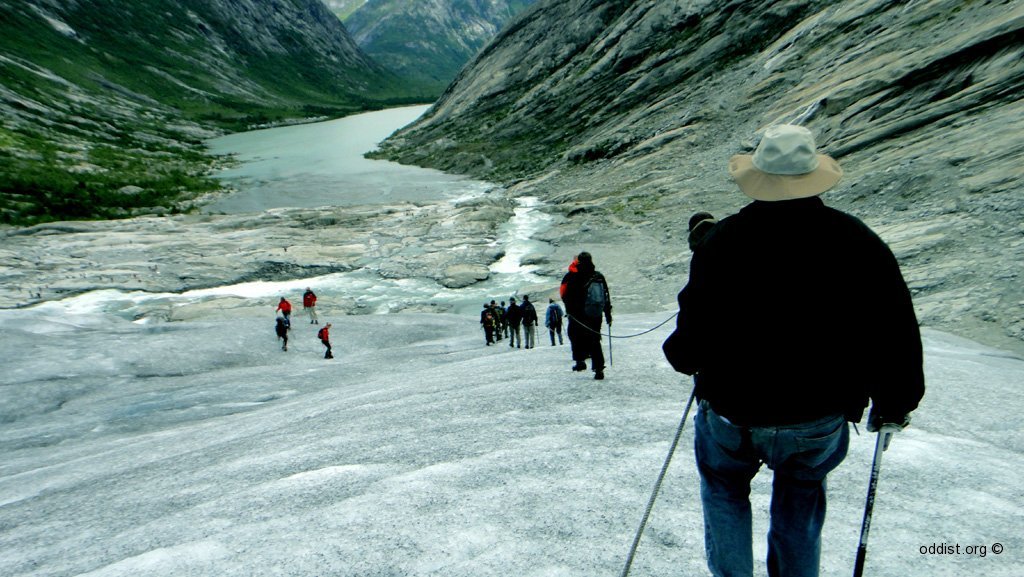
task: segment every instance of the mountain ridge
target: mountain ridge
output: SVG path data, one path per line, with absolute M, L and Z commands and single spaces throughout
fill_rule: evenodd
M 393 0 L 375 0 L 361 5 L 345 18 L 345 25 L 361 48 L 371 57 L 408 82 L 420 84 L 426 93 L 435 97 L 443 91 L 462 68 L 468 62 L 509 22 L 537 0 L 437 0 L 426 2 L 405 2 Z
M 1024 247 L 1019 223 L 1024 221 L 1024 142 L 1018 137 L 1024 127 L 1024 6 L 1018 2 L 965 3 L 949 0 L 924 3 L 792 1 L 711 2 L 572 0 L 540 3 L 509 27 L 468 66 L 422 119 L 385 141 L 375 156 L 505 182 L 512 193 L 539 196 L 561 220 L 546 239 L 559 247 L 545 271 L 555 276 L 582 246 L 591 249 L 609 277 L 621 279 L 630 300 L 670 308 L 690 260 L 680 241 L 688 215 L 703 209 L 724 217 L 747 203 L 724 170 L 730 155 L 752 151 L 765 127 L 782 122 L 805 124 L 816 134 L 821 151 L 837 156 L 847 175 L 825 201 L 865 219 L 895 250 L 911 286 L 922 322 L 1019 350 L 1024 340 L 1024 296 L 1014 265 Z M 620 251 L 623 241 L 639 250 Z

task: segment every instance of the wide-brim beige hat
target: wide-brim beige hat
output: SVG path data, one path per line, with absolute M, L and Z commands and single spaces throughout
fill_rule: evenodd
M 777 201 L 811 197 L 819 195 L 835 186 L 842 177 L 843 172 L 837 161 L 830 156 L 816 153 L 813 136 L 805 127 L 791 125 L 776 125 L 768 128 L 753 155 L 735 155 L 729 161 L 729 172 L 744 194 L 756 200 Z

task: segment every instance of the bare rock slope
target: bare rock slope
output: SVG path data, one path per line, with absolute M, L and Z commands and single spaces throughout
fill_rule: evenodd
M 841 185 L 826 197 L 828 203 L 863 218 L 893 246 L 911 286 L 922 322 L 998 345 L 1024 351 L 1024 285 L 1020 278 L 1024 241 L 1024 167 L 1024 2 L 943 0 L 904 2 L 882 0 L 812 1 L 570 0 L 538 3 L 504 31 L 460 76 L 422 120 L 386 142 L 382 156 L 515 184 L 512 191 L 542 196 L 563 219 L 547 239 L 559 246 L 548 267 L 556 275 L 576 250 L 591 249 L 626 309 L 672 309 L 675 293 L 686 280 L 685 221 L 696 209 L 726 215 L 746 204 L 725 171 L 728 156 L 752 150 L 765 126 L 783 122 L 805 124 L 817 134 L 821 149 L 837 157 L 847 173 Z

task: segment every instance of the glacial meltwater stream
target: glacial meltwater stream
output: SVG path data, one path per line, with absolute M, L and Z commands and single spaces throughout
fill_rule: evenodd
M 219 174 L 236 191 L 206 206 L 205 212 L 213 214 L 242 214 L 289 207 L 347 206 L 402 203 L 456 203 L 485 195 L 496 188 L 492 184 L 434 170 L 363 158 L 365 153 L 396 130 L 414 120 L 428 108 L 424 105 L 367 113 L 325 122 L 237 133 L 210 142 L 213 153 L 235 155 L 238 165 Z M 551 285 L 553 279 L 540 277 L 521 261 L 528 255 L 545 250 L 541 243 L 530 238 L 550 224 L 551 216 L 538 209 L 541 201 L 533 197 L 520 197 L 512 218 L 501 226 L 493 244 L 496 253 L 505 255 L 490 266 L 490 278 L 466 288 L 450 289 L 429 278 L 388 278 L 369 268 L 283 281 L 257 281 L 174 293 L 110 290 L 94 291 L 43 305 L 70 313 L 113 312 L 121 316 L 144 319 L 153 308 L 170 308 L 228 297 L 255 299 L 297 298 L 307 286 L 336 303 L 343 299 L 355 303 L 356 312 L 381 313 L 407 309 L 412 302 L 424 309 L 474 314 L 485 301 L 506 299 L 530 286 Z

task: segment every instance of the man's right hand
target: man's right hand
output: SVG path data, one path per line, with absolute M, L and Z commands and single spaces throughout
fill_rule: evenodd
M 891 432 L 893 433 L 901 431 L 910 424 L 911 419 L 910 414 L 906 414 L 898 416 L 889 416 L 878 414 L 873 407 L 869 414 L 867 425 L 868 432 Z

